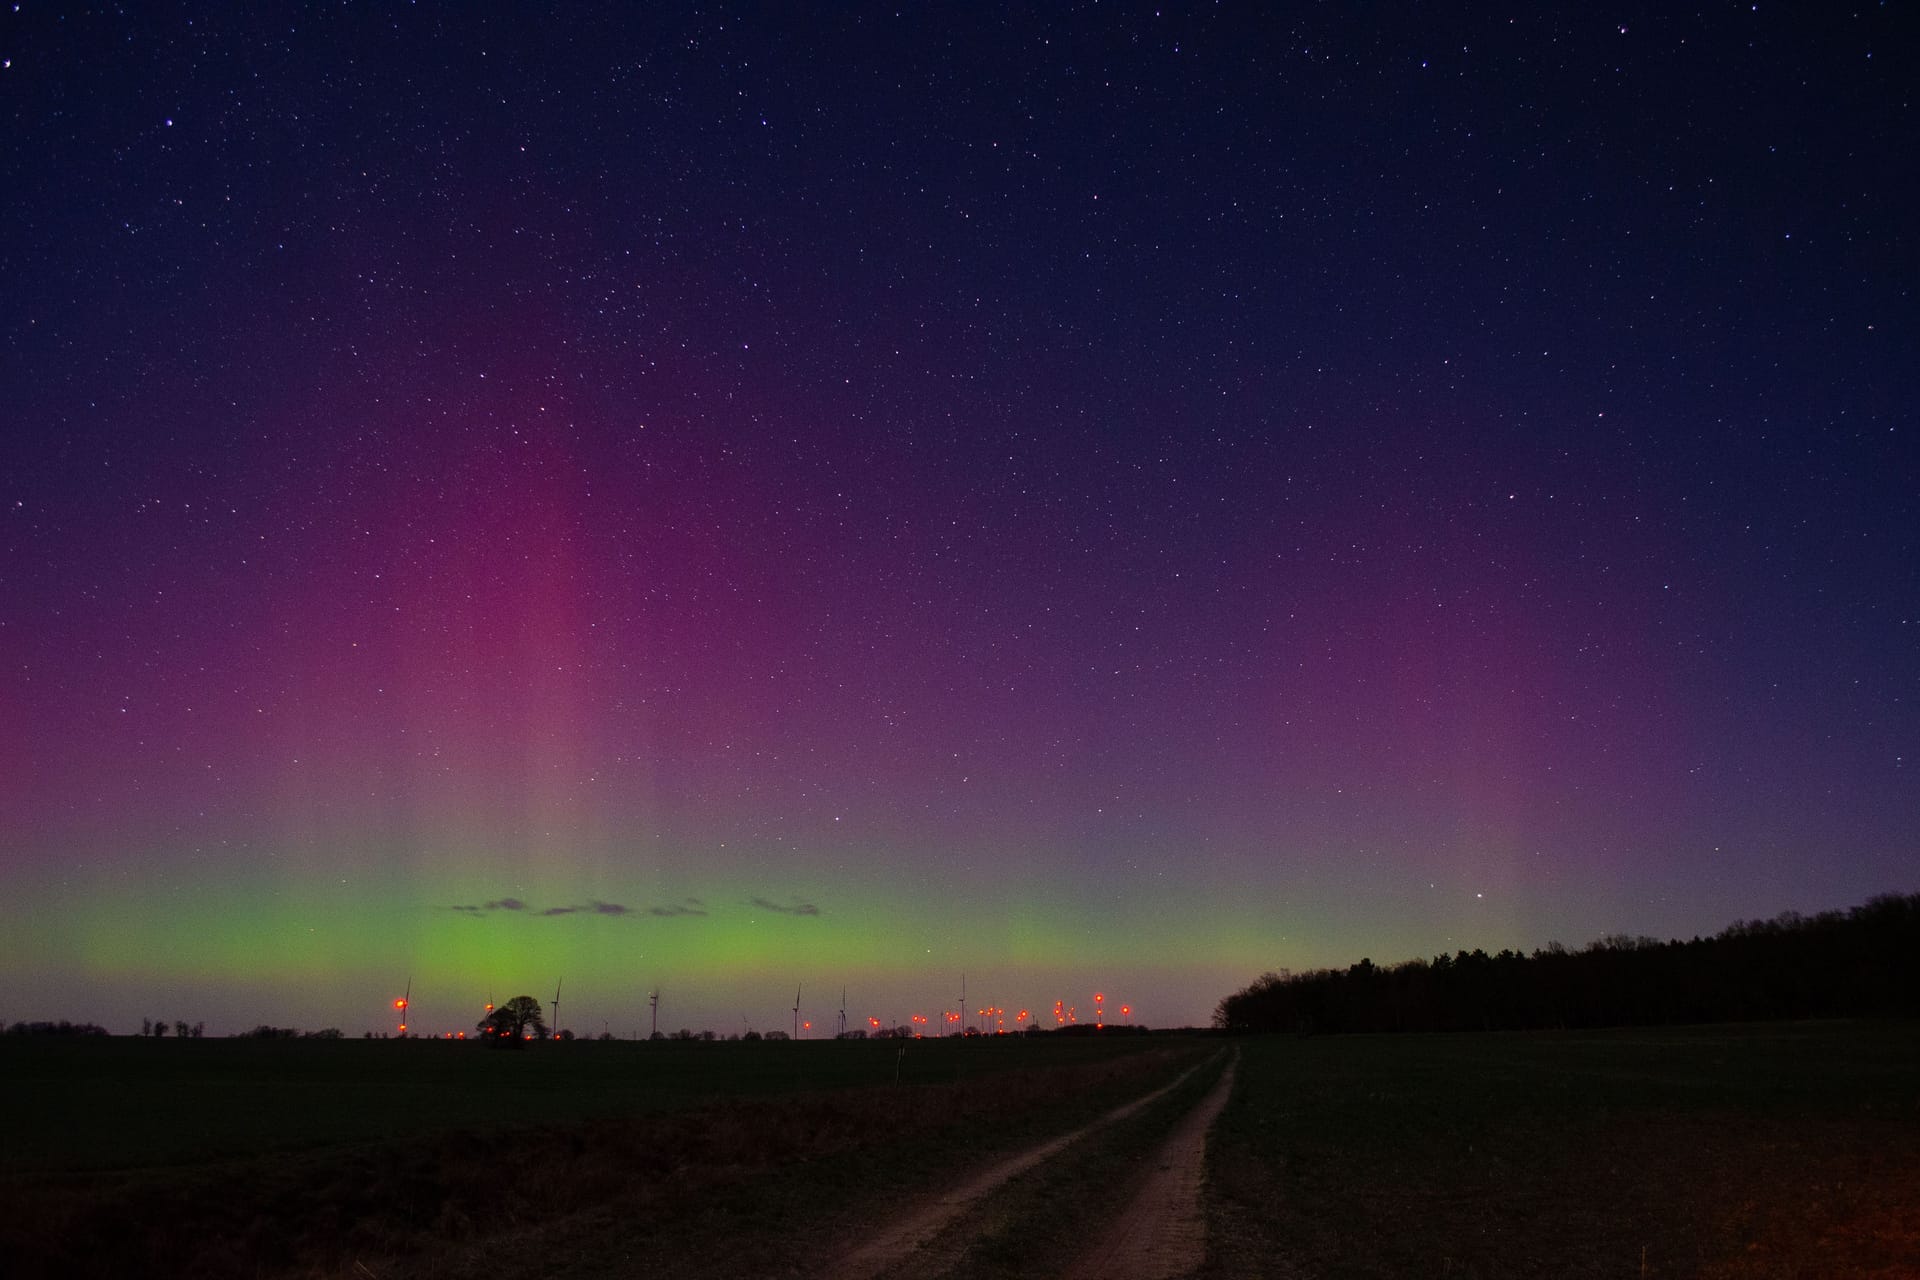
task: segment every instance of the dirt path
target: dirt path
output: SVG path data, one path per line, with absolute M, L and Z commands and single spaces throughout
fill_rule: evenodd
M 881 1227 L 865 1243 L 837 1262 L 832 1273 L 843 1280 L 871 1280 L 906 1262 L 981 1199 L 1009 1180 L 1049 1159 L 1083 1136 L 1124 1118 L 1164 1096 L 1198 1070 L 1203 1063 L 1188 1069 L 1168 1084 L 1108 1112 L 1087 1125 L 1001 1161 Z
M 1153 1158 L 1148 1178 L 1122 1215 L 1067 1275 L 1067 1280 L 1168 1280 L 1195 1272 L 1205 1260 L 1206 1226 L 1201 1196 L 1207 1136 L 1211 1126 L 1230 1096 L 1237 1053 L 1214 1088 L 1181 1122 Z

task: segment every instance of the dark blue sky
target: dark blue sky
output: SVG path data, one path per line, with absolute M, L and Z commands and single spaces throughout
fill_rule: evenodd
M 925 972 L 995 972 L 1033 1004 L 1119 974 L 1168 1020 L 1194 1020 L 1258 969 L 1632 932 L 1683 933 L 1915 887 L 1920 865 L 1916 460 L 1915 19 L 1910 7 L 1350 6 L 779 11 L 675 6 L 546 14 L 488 6 L 211 13 L 192 6 L 80 11 L 28 2 L 0 17 L 0 661 L 0 707 L 17 729 L 0 752 L 6 967 L 50 973 L 54 1017 L 212 986 L 235 1019 L 324 973 L 335 990 L 409 964 L 472 983 L 476 966 L 667 971 L 718 990 L 801 964 L 821 990 L 852 970 L 904 1007 Z M 631 908 L 532 927 L 446 908 L 501 899 Z M 234 958 L 304 931 L 336 943 L 239 981 Z M 753 902 L 813 905 L 757 935 Z

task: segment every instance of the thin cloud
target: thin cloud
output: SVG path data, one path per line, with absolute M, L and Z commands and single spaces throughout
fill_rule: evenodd
M 589 914 L 617 918 L 636 914 L 636 909 L 621 903 L 593 900 L 583 904 L 557 906 L 536 910 L 523 900 L 508 897 L 479 904 L 453 904 L 446 909 L 474 916 L 500 911 L 517 912 L 532 912 L 540 918 L 562 917 L 577 914 Z M 692 915 L 701 916 L 708 914 L 698 899 L 688 898 L 681 904 L 647 909 L 647 914 L 658 916 Z
M 539 913 L 544 917 L 552 917 L 583 913 L 617 917 L 630 914 L 632 909 L 622 904 L 594 900 L 584 905 L 573 905 L 549 908 Z
M 760 897 L 755 897 L 750 900 L 752 905 L 771 912 L 797 916 L 817 916 L 821 914 L 820 908 L 815 904 L 795 899 L 791 905 L 781 905 Z
M 498 911 L 523 911 L 528 909 L 528 904 L 516 898 L 509 897 L 480 904 L 456 904 L 448 908 L 461 913 L 476 914 Z

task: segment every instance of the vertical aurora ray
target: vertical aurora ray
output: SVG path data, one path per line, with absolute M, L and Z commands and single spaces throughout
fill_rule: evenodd
M 991 38 L 835 16 L 741 22 L 664 9 L 581 16 L 529 42 L 487 13 L 453 30 L 341 10 L 276 40 L 214 16 L 185 34 L 160 13 L 21 10 L 3 33 L 15 122 L 0 149 L 0 705 L 0 965 L 23 993 L 0 1016 L 374 1026 L 410 972 L 420 1025 L 567 977 L 570 1009 L 635 1023 L 658 982 L 679 1025 L 781 1024 L 793 980 L 898 1013 L 933 1009 L 962 969 L 1032 1007 L 1095 985 L 1127 992 L 1152 1024 L 1193 1021 L 1258 971 L 1644 932 L 1675 936 L 1915 887 L 1920 699 L 1909 595 L 1920 515 L 1904 215 L 1880 191 L 1906 165 L 1904 40 L 1877 9 L 1845 28 L 1787 10 L 1589 29 L 1553 13 L 1378 30 L 1334 11 L 1303 19 L 1298 47 L 1233 11 L 1169 15 L 1177 41 L 1138 40 L 1105 12 L 1012 16 Z M 673 95 L 604 91 L 657 59 Z M 1629 76 L 1633 104 L 1587 91 Z

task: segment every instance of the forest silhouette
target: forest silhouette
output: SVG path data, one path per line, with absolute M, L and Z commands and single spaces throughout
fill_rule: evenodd
M 1296 974 L 1268 973 L 1220 1002 L 1213 1017 L 1216 1027 L 1235 1032 L 1360 1032 L 1510 1030 L 1750 1021 L 1920 1012 L 1920 894 L 1878 896 L 1855 908 L 1807 917 L 1791 911 L 1766 921 L 1739 921 L 1713 937 L 1679 941 L 1611 934 L 1573 952 L 1555 943 L 1531 953 L 1463 951 L 1379 967 L 1368 957 L 1349 967 Z

